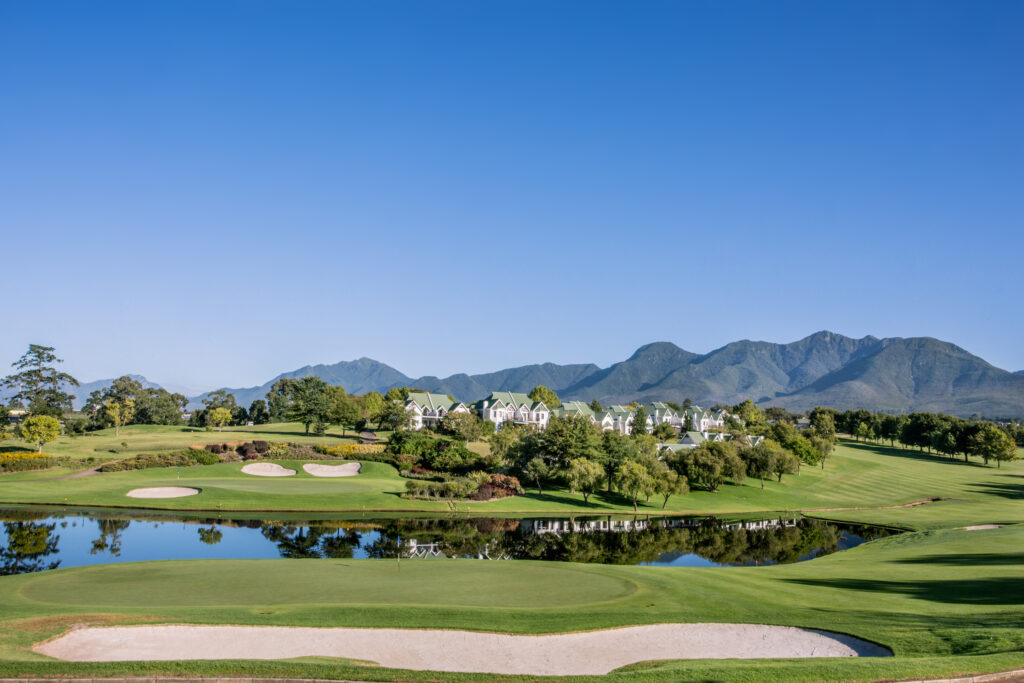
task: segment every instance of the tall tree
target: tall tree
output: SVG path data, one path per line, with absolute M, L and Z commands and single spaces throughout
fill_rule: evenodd
M 267 402 L 263 399 L 256 399 L 251 404 L 248 412 L 249 414 L 249 419 L 252 421 L 254 425 L 260 425 L 268 423 L 270 420 L 270 415 L 267 406 Z
M 1017 459 L 1016 445 L 1007 433 L 990 423 L 985 423 L 972 437 L 970 448 L 972 454 L 982 457 L 986 465 L 993 459 L 997 461 L 997 468 L 1001 466 L 1001 462 L 1006 461 L 1008 462 Z
M 687 481 L 684 477 L 680 475 L 674 470 L 665 468 L 655 480 L 655 489 L 658 494 L 663 496 L 663 504 L 662 509 L 665 509 L 668 501 L 672 495 L 687 493 L 689 489 Z
M 228 408 L 222 407 L 218 407 L 207 411 L 207 424 L 220 430 L 231 421 L 232 413 Z
M 585 458 L 575 458 L 569 462 L 564 474 L 565 479 L 571 492 L 583 495 L 584 504 L 588 502 L 589 496 L 597 490 L 604 473 L 602 466 L 595 461 Z
M 80 383 L 69 374 L 56 371 L 55 364 L 64 362 L 54 354 L 54 347 L 30 344 L 28 351 L 12 365 L 18 372 L 3 378 L 2 385 L 18 390 L 11 399 L 26 405 L 31 415 L 48 415 L 59 418 L 64 411 L 72 408 L 73 395 L 64 391 L 65 387 L 77 387 Z
M 105 401 L 104 406 L 104 411 L 113 423 L 115 430 L 115 436 L 119 436 L 120 428 L 131 422 L 135 411 L 135 399 L 131 398 L 127 398 L 121 401 L 110 398 Z
M 329 415 L 330 422 L 341 425 L 344 437 L 346 430 L 354 428 L 361 417 L 361 409 L 357 397 L 348 395 L 341 386 L 330 386 L 331 400 Z
M 543 402 L 549 409 L 555 409 L 561 407 L 561 401 L 555 392 L 551 389 L 543 385 L 538 385 L 529 392 L 528 396 L 531 400 Z
M 633 461 L 626 461 L 620 467 L 618 473 L 619 489 L 631 498 L 635 513 L 638 509 L 638 498 L 642 495 L 651 495 L 655 490 L 655 481 L 646 468 L 640 463 Z
M 647 420 L 648 416 L 644 408 L 642 406 L 637 408 L 633 414 L 633 419 L 631 432 L 631 436 L 635 437 L 648 434 L 647 425 Z
M 322 433 L 328 423 L 331 404 L 331 398 L 328 386 L 324 380 L 316 376 L 306 376 L 288 386 L 290 402 L 285 415 L 289 421 L 299 422 L 304 425 L 306 434 L 310 434 L 310 428 L 314 425 L 316 433 Z
M 285 421 L 290 398 L 289 387 L 297 380 L 290 378 L 281 378 L 274 383 L 266 395 L 267 404 L 270 422 L 280 422 Z

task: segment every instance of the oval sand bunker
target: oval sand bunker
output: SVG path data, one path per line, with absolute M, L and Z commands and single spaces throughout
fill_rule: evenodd
M 309 474 L 316 477 L 345 477 L 358 475 L 361 469 L 361 463 L 354 462 L 334 466 L 318 464 L 307 464 L 303 465 L 303 470 Z
M 292 476 L 296 474 L 295 470 L 288 469 L 274 463 L 252 463 L 246 465 L 241 468 L 241 472 L 250 475 L 268 477 L 275 477 Z
M 127 493 L 127 497 L 147 499 L 176 498 L 185 497 L 200 494 L 200 489 L 184 487 L 152 487 L 148 488 L 133 489 Z
M 421 670 L 529 675 L 600 675 L 631 663 L 650 660 L 707 658 L 775 658 L 892 656 L 884 647 L 846 635 L 802 628 L 746 624 L 696 623 L 638 626 L 597 631 L 544 635 L 517 635 L 447 630 L 170 625 L 76 629 L 33 648 L 38 653 L 69 661 L 150 661 L 218 659 L 263 660 L 315 656 L 336 657 L 375 661 L 385 667 Z

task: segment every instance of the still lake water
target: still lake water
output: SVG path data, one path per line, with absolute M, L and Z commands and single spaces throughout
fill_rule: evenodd
M 617 516 L 583 516 L 571 518 L 487 518 L 481 517 L 319 518 L 218 518 L 118 511 L 60 511 L 21 508 L 0 510 L 0 574 L 12 574 L 56 568 L 119 562 L 178 559 L 362 558 L 440 558 L 519 559 L 669 566 L 710 567 L 777 564 L 804 561 L 849 548 L 895 532 L 888 529 L 781 515 L 736 518 Z

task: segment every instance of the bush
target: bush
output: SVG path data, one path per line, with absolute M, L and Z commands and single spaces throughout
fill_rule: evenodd
M 222 462 L 222 457 L 208 450 L 182 449 L 184 450 L 171 451 L 154 454 L 140 454 L 135 457 L 103 465 L 100 469 L 101 472 L 110 472 L 167 467 L 187 467 L 199 465 L 210 465 Z
M 211 453 L 218 454 L 222 453 L 224 448 L 219 444 L 208 444 L 204 446 L 205 450 Z
M 263 440 L 253 440 L 252 444 L 256 452 L 260 454 L 264 454 L 269 451 L 270 445 L 267 441 Z
M 31 452 L 0 452 L 0 472 L 15 472 L 45 469 L 69 462 L 68 457 L 56 458 L 50 455 Z
M 495 489 L 489 484 L 483 484 L 472 494 L 471 499 L 479 501 L 488 501 L 495 497 Z
M 245 459 L 254 459 L 259 456 L 253 443 L 247 442 L 243 442 L 234 450 Z

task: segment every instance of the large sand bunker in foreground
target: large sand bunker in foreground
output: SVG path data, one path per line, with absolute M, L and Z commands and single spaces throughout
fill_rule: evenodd
M 534 636 L 443 630 L 169 625 L 77 629 L 33 648 L 36 652 L 67 661 L 134 661 L 220 659 L 280 659 L 310 656 L 339 657 L 374 661 L 383 666 L 404 669 L 530 675 L 599 675 L 634 662 L 665 659 L 738 658 L 872 657 L 891 656 L 890 650 L 851 636 L 801 628 L 742 624 L 699 623 L 638 626 L 587 632 Z
M 292 476 L 296 474 L 295 470 L 285 468 L 275 463 L 252 463 L 246 465 L 241 468 L 241 472 L 250 475 L 268 477 L 273 477 Z
M 353 462 L 340 465 L 304 464 L 302 469 L 309 474 L 316 477 L 345 477 L 358 475 L 361 469 L 361 463 L 357 462 Z
M 127 497 L 149 499 L 174 498 L 185 497 L 199 494 L 200 490 L 195 488 L 183 487 L 151 487 L 145 488 L 134 489 L 126 493 Z

